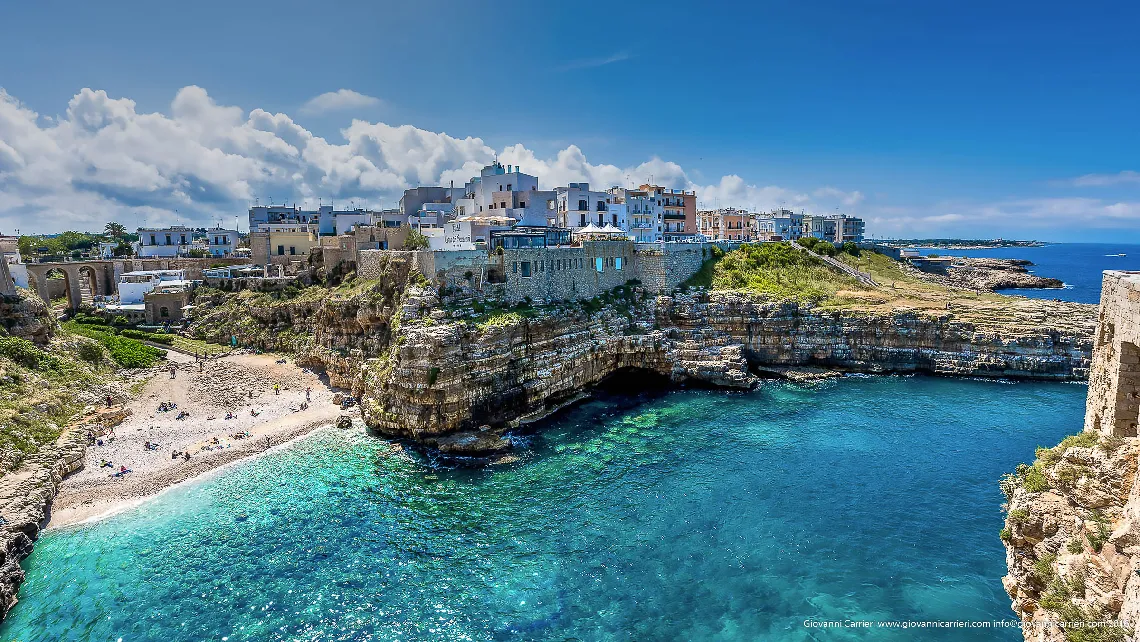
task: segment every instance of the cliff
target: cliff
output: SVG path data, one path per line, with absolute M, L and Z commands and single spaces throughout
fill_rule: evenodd
M 1140 617 L 1140 484 L 1136 484 L 1140 441 L 1137 437 L 1140 407 L 1140 275 L 1123 272 L 1105 272 L 1089 384 L 1084 431 L 1065 439 L 1055 448 L 1038 448 L 1035 462 L 1002 479 L 1002 489 L 1008 498 L 1006 523 L 1001 535 L 1007 551 L 1008 575 L 1002 579 L 1016 613 L 1031 626 L 1025 628 L 1025 639 L 1036 642 L 1057 642 L 1063 640 L 1133 640 Z M 1092 629 L 1090 623 L 1109 624 Z
M 583 394 L 610 375 L 629 370 L 649 372 L 673 381 L 737 388 L 754 386 L 758 373 L 802 366 L 858 372 L 923 372 L 952 375 L 1073 380 L 1087 377 L 1093 322 L 1090 306 L 1042 302 L 1026 314 L 1010 307 L 988 322 L 960 320 L 961 313 L 898 309 L 887 313 L 826 307 L 735 292 L 713 292 L 652 296 L 636 287 L 622 286 L 598 300 L 533 307 L 524 305 L 495 309 L 472 299 L 442 305 L 436 293 L 416 281 L 412 268 L 393 254 L 386 279 L 350 283 L 331 290 L 310 287 L 293 298 L 243 294 L 239 300 L 212 294 L 197 302 L 207 310 L 194 326 L 199 336 L 224 341 L 235 335 L 240 343 L 296 352 L 299 362 L 327 368 L 333 383 L 350 389 L 359 400 L 366 423 L 381 434 L 408 438 L 449 451 L 474 454 L 506 448 L 505 430 L 544 415 Z

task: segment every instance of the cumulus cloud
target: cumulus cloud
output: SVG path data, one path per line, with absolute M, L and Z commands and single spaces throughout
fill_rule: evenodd
M 304 115 L 315 115 L 337 111 L 342 111 L 379 106 L 383 102 L 378 98 L 362 94 L 352 90 L 342 88 L 334 92 L 327 92 L 319 95 L 304 103 L 300 109 L 300 113 Z
M 219 104 L 202 87 L 190 86 L 177 91 L 167 112 L 142 113 L 131 99 L 112 97 L 102 90 L 82 89 L 59 116 L 40 115 L 0 88 L 0 231 L 61 231 L 67 229 L 101 229 L 108 219 L 131 225 L 177 222 L 200 225 L 242 218 L 251 201 L 315 205 L 320 198 L 374 207 L 394 205 L 404 189 L 424 184 L 462 184 L 495 158 L 539 177 L 543 189 L 585 180 L 599 190 L 615 185 L 635 186 L 650 181 L 671 188 L 695 190 L 703 207 L 734 206 L 768 209 L 781 206 L 829 213 L 836 208 L 866 208 L 862 193 L 829 186 L 803 191 L 772 185 L 756 185 L 735 174 L 706 185 L 698 184 L 679 164 L 656 157 L 628 166 L 591 162 L 581 148 L 572 144 L 547 158 L 518 143 L 496 150 L 477 137 L 459 137 L 405 125 L 353 120 L 335 141 L 317 136 L 286 114 Z

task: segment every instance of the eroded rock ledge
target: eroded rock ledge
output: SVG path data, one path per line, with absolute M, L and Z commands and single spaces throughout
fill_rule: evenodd
M 567 303 L 536 308 L 481 309 L 481 304 L 442 306 L 434 291 L 416 283 L 414 270 L 394 256 L 383 281 L 327 291 L 325 296 L 303 295 L 296 300 L 264 298 L 198 300 L 208 311 L 196 324 L 199 335 L 227 342 L 232 334 L 241 343 L 295 352 L 299 362 L 326 368 L 334 384 L 353 390 L 368 425 L 382 435 L 407 438 L 429 445 L 477 452 L 500 441 L 502 431 L 529 417 L 541 416 L 573 399 L 618 370 L 641 369 L 679 383 L 688 381 L 744 389 L 758 381 L 753 371 L 805 366 L 855 372 L 923 372 L 948 375 L 1073 380 L 1087 378 L 1094 308 L 1073 303 L 1052 318 L 1039 311 L 1022 318 L 1014 311 L 988 325 L 958 321 L 952 313 L 938 314 L 913 310 L 878 313 L 832 309 L 732 292 L 703 292 L 656 297 L 632 287 L 605 303 Z

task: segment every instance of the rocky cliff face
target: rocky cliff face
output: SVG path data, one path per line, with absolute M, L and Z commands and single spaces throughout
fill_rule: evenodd
M 745 294 L 719 292 L 653 297 L 629 289 L 601 305 L 570 303 L 534 309 L 479 310 L 479 304 L 443 307 L 433 291 L 417 285 L 388 289 L 378 283 L 333 291 L 320 298 L 304 294 L 294 300 L 214 302 L 219 306 L 195 324 L 201 335 L 224 341 L 235 334 L 241 342 L 295 350 L 301 362 L 327 367 L 334 383 L 353 390 L 368 424 L 382 434 L 409 438 L 455 452 L 477 453 L 504 448 L 503 430 L 553 411 L 616 372 L 632 369 L 658 374 L 671 380 L 737 388 L 752 387 L 758 371 L 809 366 L 860 372 L 923 372 L 957 375 L 1081 380 L 1087 376 L 1093 323 L 1091 306 L 1073 308 L 1089 318 L 1059 329 L 1037 319 L 1009 320 L 987 327 L 914 311 L 880 314 L 833 310 L 792 302 L 771 301 Z M 409 284 L 410 265 L 392 264 L 390 282 Z
M 121 422 L 127 415 L 121 409 L 97 411 L 90 407 L 81 422 L 67 430 L 53 443 L 43 447 L 23 460 L 20 467 L 0 478 L 0 517 L 4 518 L 0 530 L 0 619 L 6 616 L 8 611 L 16 602 L 16 596 L 25 574 L 19 563 L 32 552 L 33 543 L 48 520 L 52 502 L 64 477 L 83 466 L 88 425 L 114 426 Z
M 1001 535 L 1007 550 L 1008 575 L 1002 580 L 1018 615 L 1032 626 L 1025 629 L 1025 639 L 1037 642 L 1134 639 L 1140 624 L 1140 487 L 1136 477 L 1140 443 L 1137 433 L 1140 392 L 1140 273 L 1109 271 L 1104 275 L 1083 432 L 1067 438 L 1054 448 L 1038 448 L 1033 466 L 1023 466 L 1002 480 L 1002 488 L 1009 499 L 1006 526 Z M 1109 623 L 1094 630 L 1086 626 L 1091 622 Z
M 17 289 L 16 296 L 0 296 L 0 325 L 10 335 L 26 339 L 45 346 L 55 333 L 56 324 L 46 304 L 37 296 L 27 290 Z
M 1008 575 L 1002 579 L 1016 613 L 1026 623 L 1024 639 L 1034 642 L 1059 642 L 1067 640 L 1131 640 L 1140 612 L 1140 487 L 1135 483 L 1140 441 L 1135 438 L 1117 439 L 1086 431 L 1051 449 L 1039 449 L 1036 462 L 1003 479 L 1002 486 L 1009 499 L 1007 521 L 1001 535 L 1007 550 Z M 1088 625 L 1097 622 L 1110 624 L 1091 635 Z

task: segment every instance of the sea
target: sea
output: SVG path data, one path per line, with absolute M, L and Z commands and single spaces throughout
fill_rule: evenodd
M 1140 270 L 1140 245 L 1092 243 L 1054 243 L 1036 247 L 1009 247 L 974 250 L 924 249 L 920 252 L 929 255 L 1027 259 L 1035 264 L 1026 269 L 1041 276 L 1062 279 L 1066 287 L 1059 289 L 1027 289 L 1005 290 L 1004 294 L 1095 304 L 1099 302 L 1102 274 L 1106 270 Z
M 27 561 L 18 602 L 0 627 L 0 641 L 237 642 L 584 640 L 1021 640 L 1001 579 L 1005 573 L 999 477 L 1032 458 L 1035 446 L 1052 444 L 1081 429 L 1086 388 L 1083 384 L 910 376 L 849 376 L 805 385 L 769 380 L 753 391 L 607 389 L 547 421 L 540 431 L 521 438 L 515 460 L 479 468 L 436 461 L 412 449 L 353 430 L 324 429 L 279 450 L 174 488 L 135 508 L 95 522 L 44 531 Z M 1070 256 L 1049 247 L 979 251 L 1034 259 L 1042 273 L 1064 279 L 1074 298 L 1096 281 L 1110 251 L 1081 246 Z

